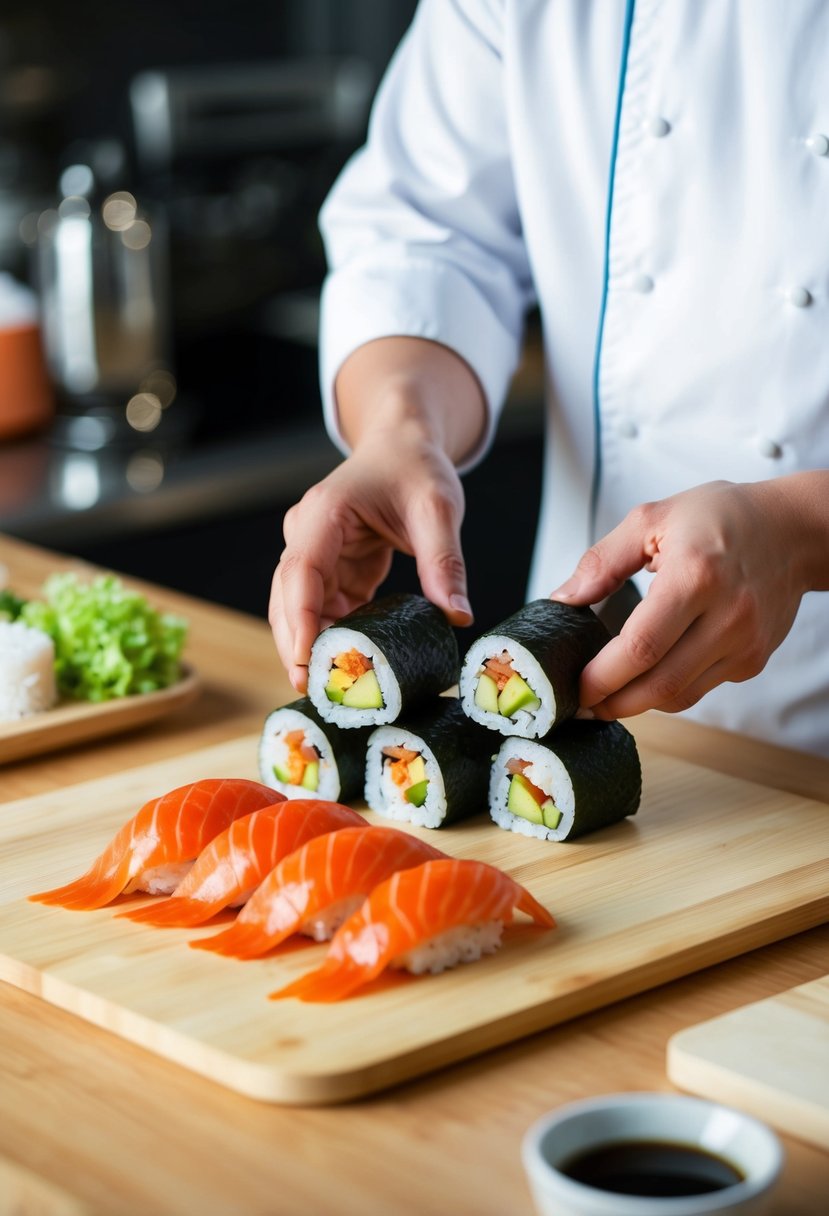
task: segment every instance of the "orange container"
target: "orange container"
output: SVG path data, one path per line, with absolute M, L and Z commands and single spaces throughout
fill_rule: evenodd
M 38 324 L 31 322 L 23 322 L 18 325 L 0 328 L 0 439 L 20 436 L 44 426 L 50 421 L 54 411 L 54 396 L 43 353 Z

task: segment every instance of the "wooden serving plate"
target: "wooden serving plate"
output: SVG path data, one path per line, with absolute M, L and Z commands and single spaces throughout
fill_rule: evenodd
M 198 693 L 200 684 L 197 674 L 188 664 L 182 664 L 182 676 L 176 684 L 155 692 L 130 695 L 101 703 L 79 702 L 62 702 L 52 709 L 20 719 L 0 722 L 0 764 L 6 763 L 141 726 L 180 709 L 193 700 Z

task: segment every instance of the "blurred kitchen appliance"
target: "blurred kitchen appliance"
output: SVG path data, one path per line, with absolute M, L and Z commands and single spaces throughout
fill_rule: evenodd
M 184 334 L 217 323 L 225 330 L 238 319 L 249 330 L 250 312 L 282 292 L 321 284 L 325 265 L 316 225 L 317 211 L 343 161 L 363 138 L 374 81 L 372 69 L 361 59 L 322 57 L 147 70 L 134 77 L 129 90 L 134 134 L 136 179 L 143 193 L 164 210 L 169 224 L 175 319 Z
M 373 72 L 362 59 L 347 58 L 271 61 L 234 65 L 215 65 L 143 72 L 133 80 L 130 90 L 138 163 L 141 172 L 167 174 L 188 163 L 352 142 L 362 133 L 373 83 Z
M 149 213 L 129 190 L 112 188 L 122 162 L 117 145 L 98 145 L 84 161 L 68 166 L 60 176 L 60 204 L 38 216 L 36 239 L 36 276 L 40 299 L 45 353 L 61 407 L 54 438 L 82 447 L 98 447 L 113 441 L 143 438 L 158 428 L 174 394 L 169 352 L 166 237 L 163 216 Z M 105 174 L 98 166 L 108 163 Z
M 169 234 L 172 331 L 180 388 L 198 401 L 201 412 L 197 440 L 203 433 L 215 438 L 260 426 L 293 425 L 302 413 L 317 415 L 318 399 L 315 352 L 274 327 L 274 302 L 317 295 L 326 269 L 317 223 L 318 210 L 344 161 L 363 140 L 376 76 L 374 69 L 357 56 L 322 56 L 147 69 L 134 77 L 130 86 L 136 192 L 165 215 Z

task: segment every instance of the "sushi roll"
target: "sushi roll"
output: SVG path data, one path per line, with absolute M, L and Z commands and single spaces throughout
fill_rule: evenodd
M 491 817 L 499 827 L 528 836 L 554 841 L 569 840 L 622 820 L 637 811 L 641 797 L 641 768 L 635 739 L 620 722 L 576 720 L 565 723 L 541 740 L 506 738 L 491 766 L 489 802 Z
M 311 1002 L 331 1002 L 344 999 L 376 978 L 388 967 L 407 970 L 414 974 L 437 974 L 460 963 L 471 963 L 500 948 L 503 925 L 512 922 L 516 908 L 545 930 L 555 928 L 555 918 L 524 888 L 498 868 L 475 860 L 440 858 L 397 872 L 374 888 L 365 901 L 337 930 L 322 965 L 270 995 L 272 1000 L 292 997 Z
M 573 716 L 579 707 L 579 681 L 582 670 L 610 639 L 609 632 L 590 608 L 569 606 L 546 598 L 530 602 L 495 629 L 474 641 L 464 659 L 460 679 L 460 692 L 463 709 L 470 718 L 504 735 L 519 735 L 526 738 L 541 738 L 558 723 Z
M 288 798 L 307 798 L 311 796 L 324 800 L 347 802 L 362 795 L 364 780 L 366 748 L 370 727 L 347 731 L 323 719 L 307 696 L 269 713 L 264 724 L 258 752 L 260 778 L 263 783 L 279 791 Z
M 369 807 L 382 816 L 434 829 L 486 810 L 490 760 L 493 750 L 491 734 L 469 720 L 455 697 L 438 697 L 429 708 L 403 722 L 377 728 L 369 735 L 365 771 L 365 799 Z
M 404 710 L 408 711 L 448 689 L 458 681 L 459 656 L 455 634 L 442 612 L 423 596 L 400 593 L 363 606 L 321 632 L 312 646 L 308 677 L 308 696 L 324 720 L 346 728 L 395 722 Z

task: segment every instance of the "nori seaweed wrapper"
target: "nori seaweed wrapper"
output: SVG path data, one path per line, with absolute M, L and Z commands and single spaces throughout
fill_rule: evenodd
M 547 749 L 557 757 L 566 769 L 572 783 L 574 795 L 574 823 L 565 839 L 569 840 L 610 825 L 636 813 L 641 802 L 642 782 L 641 764 L 634 736 L 619 722 L 575 719 L 562 724 L 534 743 Z
M 384 655 L 399 685 L 402 701 L 401 712 L 445 691 L 457 683 L 459 672 L 459 653 L 455 632 L 442 611 L 422 595 L 401 593 L 381 598 L 353 611 L 336 622 L 336 627 L 348 628 L 365 634 Z
M 278 709 L 292 710 L 310 719 L 326 737 L 339 774 L 340 784 L 339 802 L 345 802 L 362 797 L 363 790 L 367 742 L 373 726 L 345 729 L 323 719 L 308 697 L 302 697 Z
M 503 635 L 523 645 L 538 663 L 551 683 L 556 699 L 555 724 L 572 717 L 579 708 L 579 680 L 584 667 L 611 639 L 610 633 L 592 609 L 586 606 L 574 606 L 542 598 L 530 602 L 500 624 L 481 636 Z
M 457 697 L 439 697 L 415 716 L 400 719 L 384 729 L 403 729 L 420 738 L 431 751 L 442 773 L 446 798 L 446 811 L 440 827 L 486 812 L 488 807 L 489 766 L 493 752 L 493 733 L 466 717 Z

